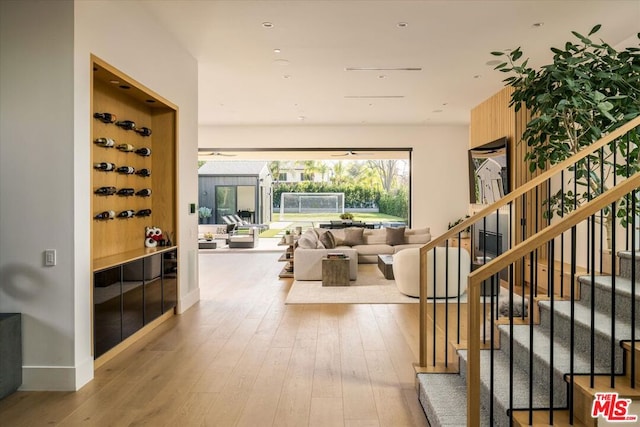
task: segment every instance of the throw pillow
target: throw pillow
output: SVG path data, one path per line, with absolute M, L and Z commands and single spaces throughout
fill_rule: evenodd
M 389 227 L 385 229 L 386 231 L 386 243 L 389 245 L 399 245 L 404 243 L 405 227 Z
M 312 232 L 309 233 L 305 232 L 297 241 L 298 247 L 305 249 L 316 249 L 317 247 L 317 239 L 316 235 Z
M 344 245 L 349 246 L 353 246 L 360 245 L 364 244 L 363 233 L 364 229 L 359 227 L 352 227 L 348 228 L 345 228 L 344 231 L 345 232 Z
M 333 235 L 330 231 L 326 231 L 319 236 L 319 241 L 323 244 L 326 249 L 332 249 L 336 247 L 336 244 L 335 239 Z

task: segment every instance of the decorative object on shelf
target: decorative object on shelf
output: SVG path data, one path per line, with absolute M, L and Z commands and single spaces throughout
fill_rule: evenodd
M 172 233 L 168 232 L 165 234 L 167 235 L 166 242 L 165 241 L 166 246 L 172 246 L 172 241 L 171 234 Z
M 121 188 L 121 189 L 117 191 L 117 194 L 121 196 L 133 196 L 135 192 L 136 191 L 132 188 Z
M 151 149 L 147 148 L 148 147 L 145 147 L 135 150 L 135 153 L 143 157 L 146 157 L 151 155 Z
M 149 188 L 145 188 L 145 189 L 140 190 L 137 192 L 135 194 L 140 197 L 150 197 L 152 192 L 153 191 Z
M 108 196 L 116 194 L 116 188 L 111 186 L 107 186 L 109 187 L 101 187 L 95 190 L 94 193 L 95 194 L 99 195 Z
M 135 211 L 133 210 L 126 210 L 121 212 L 117 215 L 118 217 L 119 218 L 133 218 L 135 215 Z
M 116 169 L 117 172 L 123 174 L 134 174 L 136 169 L 130 166 L 121 166 Z
M 150 169 L 144 168 L 139 170 L 135 173 L 135 174 L 142 177 L 148 177 L 152 174 L 151 173 Z
M 143 127 L 139 129 L 134 129 L 137 133 L 144 137 L 148 137 L 152 134 L 152 130 L 147 127 Z
M 109 113 L 105 112 L 106 113 L 101 113 L 95 112 L 97 113 L 94 113 L 93 117 L 107 124 L 116 122 L 116 115 L 114 114 Z
M 214 234 L 210 232 L 206 232 L 205 234 L 204 232 L 204 238 L 208 241 L 209 241 L 213 240 Z
M 129 144 L 120 144 L 116 146 L 117 149 L 124 152 L 132 152 L 136 149 L 135 148 L 133 145 Z
M 461 223 L 468 218 L 471 216 L 467 215 L 464 217 L 462 217 L 453 222 L 449 222 L 448 227 L 448 229 L 450 229 Z M 470 231 L 470 227 L 466 227 L 463 231 L 460 232 L 460 238 L 468 238 L 469 236 Z
M 158 246 L 160 242 L 164 240 L 162 230 L 158 227 L 145 227 L 145 247 L 149 248 L 153 248 Z
M 94 217 L 94 219 L 99 220 L 107 220 L 114 219 L 115 217 L 115 212 L 111 210 L 107 211 L 104 211 L 98 214 Z
M 135 215 L 139 217 L 145 217 L 150 216 L 152 212 L 151 209 L 141 209 L 143 210 L 139 210 Z
M 94 143 L 102 147 L 109 148 L 111 148 L 115 146 L 115 141 L 113 140 L 114 139 L 101 137 L 94 140 Z
M 287 244 L 291 244 L 293 241 L 293 235 L 292 235 L 290 230 L 286 230 L 285 233 L 284 238 L 284 242 Z
M 95 169 L 107 172 L 115 170 L 116 166 L 114 163 L 106 162 L 100 162 L 98 163 L 94 163 L 94 169 Z
M 135 130 L 136 128 L 136 123 L 130 120 L 125 120 L 123 121 L 116 121 L 116 125 L 126 130 Z

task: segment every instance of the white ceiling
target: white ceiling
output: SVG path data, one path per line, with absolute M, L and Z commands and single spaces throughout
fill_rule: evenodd
M 328 125 L 397 124 L 408 125 L 468 123 L 470 110 L 502 87 L 503 75 L 485 63 L 495 58 L 489 52 L 521 46 L 531 65 L 541 65 L 550 61 L 549 46 L 560 46 L 572 38 L 571 29 L 585 34 L 596 24 L 604 25 L 598 35 L 614 46 L 636 34 L 640 29 L 640 0 L 572 1 L 477 0 L 421 1 L 373 1 L 331 0 L 251 1 L 145 0 L 143 4 L 199 61 L 199 125 Z M 422 71 L 345 71 L 349 67 L 418 67 Z M 264 28 L 264 22 L 272 22 L 273 28 Z M 408 24 L 403 28 L 397 27 L 400 22 Z

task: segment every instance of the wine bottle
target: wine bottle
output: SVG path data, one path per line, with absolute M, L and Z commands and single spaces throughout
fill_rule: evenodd
M 118 215 L 119 218 L 133 218 L 135 215 L 135 211 L 133 210 L 127 210 L 120 212 Z
M 149 149 L 150 148 L 145 147 L 135 150 L 135 153 L 141 156 L 146 157 L 151 155 L 151 150 Z
M 104 112 L 106 113 L 96 113 L 98 112 L 94 113 L 93 117 L 103 122 L 104 123 L 112 123 L 116 121 L 116 115 L 110 113 Z
M 104 211 L 98 214 L 94 217 L 94 219 L 101 220 L 105 220 L 114 219 L 115 217 L 115 212 L 111 210 L 107 211 Z
M 135 192 L 136 191 L 132 188 L 121 188 L 121 189 L 117 191 L 117 194 L 121 196 L 133 196 Z
M 152 130 L 147 127 L 143 127 L 139 129 L 135 129 L 135 133 L 136 132 L 141 135 L 141 136 L 146 137 L 150 136 L 152 134 Z
M 136 126 L 135 122 L 134 122 L 130 120 L 126 120 L 122 121 L 117 121 L 115 124 L 120 127 L 126 130 L 135 130 Z
M 94 191 L 94 194 L 108 196 L 112 195 L 116 193 L 116 188 L 114 187 L 100 187 Z
M 120 144 L 116 146 L 117 149 L 124 152 L 132 152 L 136 149 L 135 148 L 133 145 L 129 144 Z
M 150 188 L 147 188 L 140 190 L 134 194 L 138 195 L 137 196 L 143 197 L 147 197 L 151 196 L 152 191 Z
M 115 141 L 113 139 L 109 138 L 98 138 L 94 140 L 94 143 L 98 145 L 106 148 L 110 148 L 114 146 L 115 145 Z
M 150 216 L 152 212 L 151 209 L 141 209 L 143 210 L 139 210 L 135 215 L 141 217 L 145 217 Z
M 135 171 L 136 175 L 138 175 L 144 177 L 148 177 L 151 175 L 151 171 L 149 169 L 145 168 L 141 169 L 136 172 Z
M 116 169 L 117 172 L 123 174 L 134 174 L 136 169 L 130 166 L 121 166 Z
M 113 171 L 116 167 L 117 166 L 113 163 L 107 162 L 101 162 L 97 163 L 94 163 L 94 169 L 100 170 L 103 171 Z

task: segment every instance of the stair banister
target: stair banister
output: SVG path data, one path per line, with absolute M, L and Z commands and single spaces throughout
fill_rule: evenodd
M 480 426 L 480 336 L 478 332 L 480 327 L 480 292 L 483 281 L 496 274 L 542 245 L 573 227 L 604 208 L 640 187 L 640 172 L 637 173 L 568 214 L 564 216 L 562 221 L 544 228 L 534 235 L 510 249 L 471 273 L 468 278 L 468 318 L 467 341 L 468 347 L 467 382 L 467 419 L 470 426 Z
M 427 350 L 428 332 L 426 327 L 427 313 L 427 279 L 428 275 L 427 266 L 427 253 L 436 247 L 445 243 L 448 239 L 456 236 L 461 232 L 481 219 L 507 205 L 535 188 L 568 167 L 585 158 L 615 140 L 619 138 L 640 125 L 640 116 L 639 116 L 601 138 L 600 140 L 583 149 L 569 158 L 555 165 L 546 171 L 509 193 L 499 200 L 481 210 L 428 243 L 420 249 L 420 300 L 419 367 L 427 367 Z

